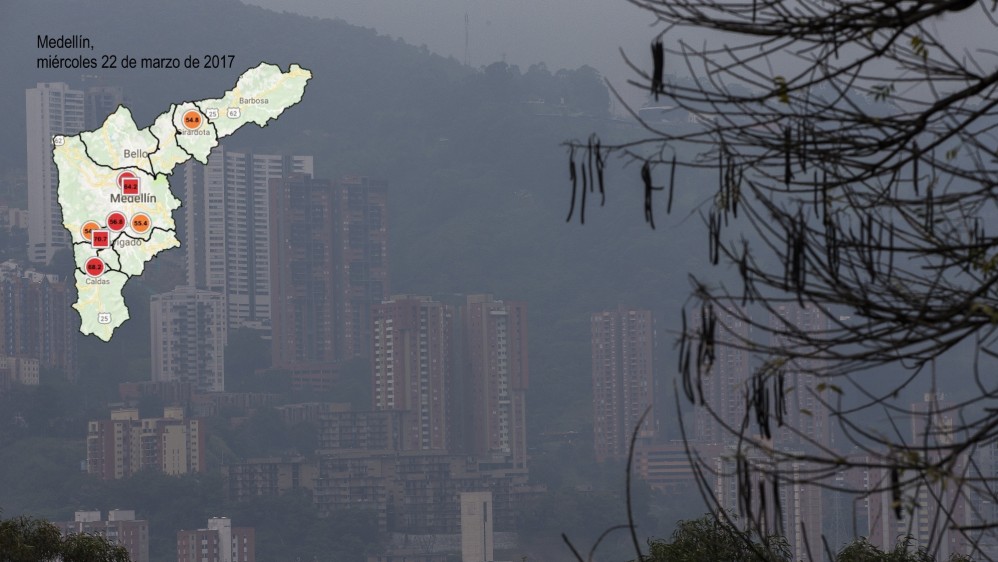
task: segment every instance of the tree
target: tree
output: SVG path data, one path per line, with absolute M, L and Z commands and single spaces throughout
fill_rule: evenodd
M 126 549 L 109 541 L 104 537 L 87 534 L 73 534 L 63 537 L 59 529 L 53 524 L 43 520 L 23 516 L 0 521 L 0 562 L 53 562 L 59 560 L 66 562 L 129 562 L 129 557 Z
M 750 534 L 736 528 L 726 519 L 709 514 L 694 520 L 682 521 L 672 535 L 670 543 L 660 539 L 649 541 L 649 553 L 646 559 L 655 562 L 704 562 L 708 561 L 753 562 L 757 561 L 778 562 L 789 562 L 791 558 L 786 538 L 776 535 L 754 541 Z
M 892 549 L 886 552 L 881 550 L 864 538 L 859 538 L 842 548 L 835 557 L 835 562 L 933 562 L 934 558 L 923 548 L 916 548 L 911 537 L 907 536 L 898 539 Z M 971 558 L 960 555 L 953 555 L 948 558 L 948 562 L 969 562 Z
M 695 520 L 681 522 L 669 541 L 659 540 L 649 540 L 649 552 L 645 559 L 654 562 L 704 562 L 722 560 L 734 562 L 777 561 L 791 560 L 789 549 L 785 538 L 776 534 L 761 541 L 753 541 L 749 534 L 734 527 L 724 519 L 718 519 L 712 513 Z M 932 562 L 936 559 L 923 548 L 916 547 L 911 535 L 898 538 L 891 550 L 885 552 L 862 537 L 854 540 L 829 558 L 837 562 Z M 949 558 L 949 562 L 970 562 L 970 557 L 954 555 Z
M 995 128 L 998 124 L 998 56 L 987 43 L 974 52 L 958 44 L 969 37 L 942 37 L 936 28 L 944 20 L 954 28 L 982 22 L 994 31 L 998 4 L 963 0 L 813 1 L 629 0 L 655 17 L 661 29 L 651 42 L 651 68 L 627 61 L 637 74 L 632 84 L 688 112 L 690 124 L 666 127 L 644 123 L 644 138 L 607 145 L 595 136 L 568 144 L 572 194 L 568 219 L 584 222 L 588 195 L 605 200 L 604 172 L 612 155 L 638 165 L 648 224 L 654 229 L 657 209 L 672 211 L 677 175 L 710 171 L 717 179 L 713 197 L 697 208 L 705 226 L 708 260 L 737 272 L 735 285 L 692 276 L 692 320 L 684 309 L 678 345 L 678 393 L 697 408 L 710 414 L 739 448 L 732 457 L 740 507 L 750 528 L 761 529 L 779 505 L 759 505 L 787 482 L 830 487 L 834 475 L 854 468 L 885 475 L 865 487 L 837 488 L 861 497 L 885 492 L 898 519 L 926 508 L 925 495 L 941 514 L 919 546 L 934 556 L 947 529 L 961 530 L 971 550 L 979 550 L 982 534 L 998 525 L 994 513 L 975 507 L 995 500 L 995 469 L 982 460 L 998 441 L 998 410 L 989 405 L 998 395 L 998 383 L 986 374 L 998 357 L 998 242 L 993 227 L 998 179 Z M 718 368 L 714 363 L 722 347 L 751 353 L 756 365 L 739 387 L 741 419 L 727 419 L 702 391 Z M 811 439 L 802 424 L 816 413 L 798 405 L 816 403 L 857 454 Z M 938 400 L 937 366 L 967 370 L 966 389 L 953 404 Z M 762 322 L 759 317 L 782 318 L 780 307 L 789 304 L 815 309 L 828 321 L 826 329 L 809 330 L 791 321 Z M 709 31 L 716 46 L 695 47 L 681 40 L 674 47 L 666 43 L 681 27 Z M 901 401 L 909 388 L 932 396 L 923 411 L 914 412 Z M 712 467 L 691 450 L 705 495 L 711 495 Z M 665 71 L 675 67 L 690 68 L 692 79 L 674 80 Z M 792 434 L 801 446 L 781 448 L 777 434 Z M 788 476 L 790 463 L 808 463 L 806 474 Z M 871 411 L 887 419 L 877 428 L 868 423 Z M 921 434 L 901 430 L 910 416 Z M 957 515 L 956 505 L 968 505 L 972 515 Z

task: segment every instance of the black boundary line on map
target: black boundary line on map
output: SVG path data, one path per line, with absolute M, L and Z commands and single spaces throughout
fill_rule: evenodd
M 130 166 L 122 168 L 117 168 L 97 163 L 94 158 L 89 153 L 89 146 L 83 135 L 95 135 L 97 131 L 104 128 L 109 118 L 120 110 L 125 109 L 128 113 L 133 125 L 135 125 L 135 120 L 129 108 L 123 104 L 119 104 L 113 112 L 106 117 L 100 128 L 89 131 L 82 131 L 77 135 L 84 146 L 86 156 L 96 165 L 106 167 L 113 170 L 119 170 L 126 171 L 130 168 L 138 168 L 150 175 L 155 176 L 150 158 L 146 157 L 149 162 L 149 170 L 142 169 L 140 166 Z M 157 141 L 157 147 L 151 154 L 159 150 L 159 144 L 158 139 L 151 131 L 151 126 L 139 130 L 136 124 L 136 131 L 141 134 L 145 131 Z
M 102 248 L 97 251 L 94 256 L 89 256 L 86 260 L 96 257 L 103 261 L 105 265 L 105 270 L 101 273 L 113 272 L 120 273 L 126 277 L 126 281 L 133 276 L 121 270 L 120 257 L 114 249 L 112 242 L 108 248 Z M 109 252 L 114 254 L 117 263 L 117 267 L 111 267 L 106 258 L 100 254 L 103 252 Z M 87 273 L 81 267 L 76 267 L 77 271 L 84 274 L 88 278 L 94 278 Z
M 105 272 L 112 271 L 125 275 L 126 281 L 133 276 L 121 270 L 120 256 L 114 248 L 114 244 L 118 239 L 123 231 L 118 231 L 114 240 L 111 240 L 109 235 L 109 247 L 97 249 L 93 257 L 98 257 L 105 263 Z M 108 251 L 115 256 L 117 267 L 113 268 L 109 265 L 107 259 L 100 254 Z M 80 268 L 78 266 L 76 270 L 80 271 L 89 278 L 92 277 Z M 88 242 L 79 242 L 83 244 Z M 90 260 L 89 256 L 86 260 Z M 73 243 L 75 245 L 80 243 Z
M 84 274 L 84 279 L 100 279 L 105 275 L 109 273 L 117 273 L 125 276 L 125 283 L 133 277 L 119 270 L 111 269 L 105 260 L 105 269 L 99 277 L 94 277 L 88 274 L 80 268 L 78 266 L 75 270 L 80 273 Z
M 156 140 L 156 150 L 149 155 L 150 166 L 153 170 L 155 175 L 170 175 L 159 170 L 157 166 L 152 161 L 152 154 L 158 153 L 161 149 L 165 149 L 162 145 L 163 141 L 154 131 L 154 126 L 161 115 L 154 119 L 152 124 L 148 128 L 149 132 Z M 171 103 L 171 108 L 167 111 L 171 114 L 169 120 L 172 124 L 173 115 L 175 112 L 175 105 Z M 174 138 L 174 144 L 177 144 Z
M 148 231 L 149 236 L 144 238 L 130 234 L 124 230 L 118 231 L 111 231 L 116 235 L 113 240 L 109 240 L 109 247 L 113 248 L 115 242 L 123 236 L 132 240 L 140 240 L 144 242 L 150 242 L 155 232 L 172 233 L 176 235 L 176 229 L 168 229 L 158 226 L 154 226 Z M 92 245 L 91 241 L 82 240 L 84 241 L 74 242 L 72 246 L 83 245 Z M 103 250 L 108 248 L 98 248 L 98 253 Z M 105 226 L 99 230 L 110 230 Z
M 194 106 L 194 102 L 183 101 L 175 106 L 171 120 L 171 124 L 175 131 L 175 141 L 178 147 L 183 152 L 188 155 L 188 159 L 193 159 L 200 163 L 200 161 L 181 144 L 180 140 L 183 135 L 183 131 L 177 126 L 176 121 L 177 112 L 181 109 L 182 106 L 189 103 Z M 215 140 L 216 146 L 219 142 L 216 136 Z M 186 163 L 186 160 L 182 163 L 180 164 Z
M 204 109 L 196 102 L 190 102 L 201 114 L 206 123 L 211 126 L 214 133 L 215 145 L 212 149 L 220 145 L 217 127 L 213 121 L 209 120 Z M 205 165 L 207 165 L 208 156 L 210 156 L 210 149 L 209 154 L 205 159 Z M 235 133 L 239 128 L 243 128 L 241 126 L 232 132 Z M 199 100 L 203 103 L 204 100 Z
M 109 165 L 98 163 L 89 152 L 89 147 L 86 142 L 82 137 L 82 133 L 81 132 L 79 139 L 84 148 L 84 152 L 87 158 L 96 166 L 113 171 L 127 171 L 138 170 L 148 175 L 155 176 L 153 173 L 137 166 L 115 167 Z
M 161 227 L 155 226 L 150 229 L 148 238 L 143 238 L 134 236 L 123 230 L 115 232 L 116 235 L 113 240 L 109 240 L 109 247 L 97 249 L 95 256 L 104 260 L 107 271 L 115 271 L 123 274 L 129 279 L 136 275 L 122 271 L 120 262 L 121 257 L 115 247 L 116 242 L 123 237 L 133 240 L 139 240 L 143 242 L 151 242 L 155 232 L 171 233 L 176 235 L 176 230 L 172 229 L 168 229 Z M 110 267 L 107 261 L 101 254 L 108 251 L 113 254 L 119 267 L 115 268 Z M 84 244 L 92 244 L 86 240 L 79 242 L 75 242 L 73 246 Z M 85 274 L 87 273 L 77 266 L 76 270 Z M 155 256 L 153 256 L 145 262 L 151 261 Z

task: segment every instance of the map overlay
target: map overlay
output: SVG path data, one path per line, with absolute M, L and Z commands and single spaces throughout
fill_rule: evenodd
M 241 74 L 234 88 L 219 98 L 173 104 L 147 128 L 139 130 L 126 106 L 119 106 L 97 130 L 53 138 L 54 161 L 58 171 L 58 201 L 63 213 L 63 225 L 72 235 L 78 301 L 72 306 L 81 314 L 81 332 L 109 342 L 115 330 L 130 317 L 121 291 L 128 279 L 143 272 L 145 263 L 162 251 L 180 246 L 172 213 L 182 202 L 171 194 L 168 177 L 177 166 L 193 159 L 205 165 L 211 150 L 224 137 L 251 122 L 262 127 L 301 100 L 312 72 L 293 64 L 285 73 L 278 66 L 264 63 Z

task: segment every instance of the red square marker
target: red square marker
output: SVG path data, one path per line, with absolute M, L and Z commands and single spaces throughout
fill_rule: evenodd
M 117 175 L 116 183 L 121 190 L 123 195 L 139 195 L 140 179 L 135 173 L 129 171 L 123 171 Z
M 91 235 L 92 247 L 97 248 L 108 248 L 110 244 L 109 237 L 109 230 L 94 230 Z

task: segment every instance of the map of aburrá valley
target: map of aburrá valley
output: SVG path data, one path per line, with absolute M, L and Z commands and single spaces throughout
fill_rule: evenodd
M 58 200 L 63 212 L 64 225 L 72 235 L 78 300 L 73 306 L 81 315 L 81 333 L 109 341 L 115 330 L 130 317 L 121 291 L 130 277 L 142 274 L 146 262 L 164 250 L 180 246 L 172 213 L 182 203 L 171 194 L 167 177 L 179 165 L 192 158 L 204 164 L 219 140 L 251 121 L 261 127 L 301 100 L 312 72 L 293 64 L 285 73 L 278 66 L 264 63 L 241 74 L 234 88 L 220 98 L 174 104 L 148 127 L 139 130 L 127 108 L 121 105 L 97 130 L 53 138 L 55 163 L 58 169 Z

